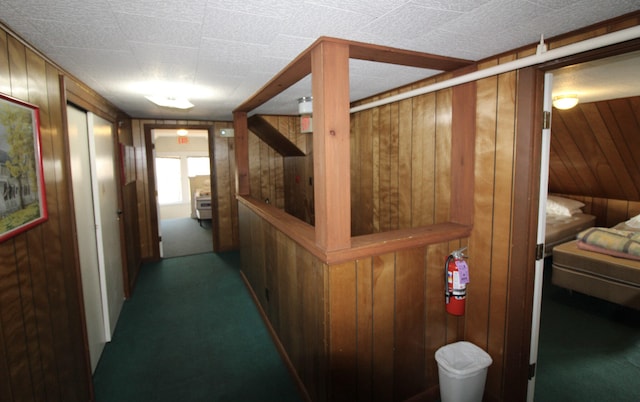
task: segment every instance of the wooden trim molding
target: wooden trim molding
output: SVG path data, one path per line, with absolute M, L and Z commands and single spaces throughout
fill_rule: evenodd
M 331 38 L 321 37 L 253 96 L 234 110 L 234 122 L 236 141 L 236 191 L 239 199 L 265 219 L 271 222 L 323 261 L 331 263 L 372 255 L 417 245 L 424 245 L 463 238 L 470 234 L 472 225 L 474 146 L 475 118 L 472 112 L 476 106 L 469 107 L 466 102 L 474 97 L 476 83 L 469 83 L 452 89 L 455 106 L 452 110 L 453 127 L 451 153 L 451 169 L 456 172 L 451 179 L 451 186 L 456 194 L 450 200 L 450 221 L 418 228 L 399 230 L 351 238 L 349 77 L 348 62 L 351 58 L 438 69 L 476 68 L 469 61 Z M 314 176 L 315 228 L 278 209 L 252 201 L 250 192 L 247 114 L 310 73 L 313 77 L 312 90 L 315 99 L 313 144 L 314 154 Z
M 328 251 L 320 247 L 316 244 L 314 227 L 271 205 L 262 202 L 252 197 L 238 196 L 238 201 L 307 250 L 324 263 L 333 264 L 356 260 L 365 257 L 384 254 L 393 251 L 446 242 L 465 238 L 470 235 L 472 226 L 450 222 L 446 222 L 423 227 L 397 230 L 360 236 L 352 237 L 350 248 L 338 250 Z
M 318 39 L 268 82 L 250 98 L 236 108 L 233 112 L 249 112 L 261 105 L 299 81 L 311 73 L 311 60 L 313 51 L 324 44 L 331 43 L 337 45 L 348 46 L 349 58 L 429 69 L 445 71 L 452 71 L 473 64 L 473 61 L 383 46 L 345 40 L 323 36 Z

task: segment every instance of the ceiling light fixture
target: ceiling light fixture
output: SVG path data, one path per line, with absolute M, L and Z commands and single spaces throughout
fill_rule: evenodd
M 554 96 L 552 102 L 554 107 L 561 110 L 565 110 L 570 109 L 577 105 L 579 101 L 577 94 L 568 94 L 564 95 Z
M 184 129 L 178 129 L 177 131 L 177 135 L 180 136 L 184 136 L 188 135 L 188 130 Z
M 179 98 L 163 96 L 145 96 L 148 100 L 159 106 L 164 107 L 182 109 L 189 109 L 195 106 L 185 98 Z

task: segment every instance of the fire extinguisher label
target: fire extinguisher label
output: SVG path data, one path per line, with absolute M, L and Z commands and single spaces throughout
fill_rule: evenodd
M 453 288 L 454 292 L 462 287 L 461 284 L 460 280 L 460 276 L 459 272 L 455 271 L 453 273 Z
M 456 259 L 455 264 L 458 269 L 459 275 L 459 283 L 462 284 L 466 285 L 470 282 L 469 277 L 469 270 L 466 261 L 462 260 L 457 260 Z

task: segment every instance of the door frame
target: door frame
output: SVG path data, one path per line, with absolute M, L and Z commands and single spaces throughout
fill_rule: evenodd
M 548 171 L 548 167 L 542 168 L 542 131 L 544 87 L 544 73 L 559 68 L 640 50 L 640 38 L 628 41 L 584 52 L 524 69 L 519 71 L 517 102 L 518 102 L 518 142 L 522 132 L 529 138 L 531 149 L 517 155 L 529 155 L 522 160 L 530 166 L 522 171 L 528 171 L 530 175 L 527 184 L 523 184 L 520 193 L 516 192 L 516 198 L 529 201 L 521 203 L 531 207 L 528 215 L 529 229 L 521 235 L 529 237 L 527 250 L 514 253 L 516 257 L 529 256 L 524 265 L 525 269 L 514 278 L 510 278 L 509 291 L 515 298 L 508 303 L 517 303 L 517 298 L 524 294 L 524 304 L 521 317 L 516 317 L 517 309 L 509 310 L 507 331 L 515 329 L 514 335 L 508 337 L 506 349 L 515 351 L 518 344 L 528 344 L 528 353 L 517 354 L 519 362 L 513 361 L 512 365 L 506 364 L 506 368 L 510 367 L 514 370 L 505 370 L 505 398 L 509 400 L 525 400 L 526 396 L 533 397 L 535 389 L 528 390 L 529 386 L 535 387 L 535 381 L 522 382 L 522 380 L 535 375 L 535 366 L 530 367 L 529 363 L 531 359 L 533 310 L 541 306 L 534 306 L 535 286 L 535 250 L 537 242 L 537 225 L 540 206 L 539 176 L 542 171 Z M 512 259 L 511 266 L 518 266 L 518 261 Z M 518 295 L 520 289 L 525 292 Z
M 152 260 L 161 260 L 160 249 L 160 233 L 158 219 L 159 213 L 157 203 L 155 177 L 156 177 L 154 157 L 153 129 L 172 129 L 205 130 L 208 132 L 208 136 L 210 167 L 212 221 L 212 232 L 213 252 L 218 252 L 220 249 L 220 233 L 217 229 L 219 220 L 217 183 L 217 176 L 215 162 L 215 128 L 213 124 L 209 125 L 183 124 L 144 124 L 143 126 L 146 155 L 146 161 L 148 177 L 148 194 L 150 217 L 149 221 L 151 228 Z

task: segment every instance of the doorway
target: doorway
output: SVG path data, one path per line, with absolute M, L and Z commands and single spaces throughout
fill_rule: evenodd
M 551 256 L 544 261 L 536 281 L 536 288 L 540 293 L 539 300 L 534 301 L 534 328 L 536 306 L 540 309 L 540 338 L 532 336 L 532 361 L 537 363 L 535 380 L 535 401 L 612 398 L 622 400 L 635 400 L 640 394 L 640 388 L 633 389 L 626 375 L 638 376 L 638 368 L 632 365 L 624 369 L 625 361 L 635 359 L 625 354 L 640 355 L 640 315 L 636 312 L 603 300 L 566 290 L 551 283 Z M 540 195 L 541 201 L 548 192 L 614 200 L 618 203 L 625 203 L 628 197 L 615 195 L 589 184 L 584 175 L 598 175 L 575 168 L 582 165 L 586 171 L 590 165 L 598 165 L 601 172 L 608 168 L 587 152 L 558 154 L 559 150 L 573 149 L 578 150 L 587 142 L 581 135 L 592 133 L 596 137 L 595 146 L 603 148 L 604 159 L 619 163 L 622 151 L 615 151 L 622 146 L 632 154 L 638 155 L 631 147 L 609 139 L 592 126 L 596 120 L 601 129 L 612 126 L 613 131 L 619 131 L 618 124 L 612 124 L 608 118 L 594 115 L 602 113 L 624 120 L 622 113 L 613 109 L 616 103 L 622 104 L 626 98 L 637 98 L 640 94 L 640 88 L 630 72 L 640 70 L 640 52 L 635 52 L 565 66 L 546 73 L 553 78 L 546 81 L 545 110 L 552 111 L 550 104 L 552 97 L 563 94 L 577 95 L 579 102 L 593 112 L 584 118 L 571 118 L 580 126 L 580 130 L 571 130 L 569 120 L 560 119 L 560 110 L 553 108 L 550 142 L 542 147 L 550 147 L 551 141 L 556 141 L 556 149 L 549 152 L 546 159 L 542 156 L 541 183 Z M 598 214 L 597 226 L 610 226 L 615 223 L 602 216 L 603 209 L 598 210 L 589 205 L 587 211 Z M 580 175 L 576 179 L 581 185 L 562 172 L 562 165 Z M 534 401 L 533 384 L 530 384 L 528 401 Z M 559 140 L 559 132 L 572 132 L 573 139 L 564 136 Z M 622 180 L 626 173 L 617 168 L 617 180 Z M 540 221 L 545 224 L 544 206 L 542 200 Z M 539 243 L 544 242 L 544 225 L 542 238 Z M 583 147 L 595 147 L 592 143 Z M 635 325 L 628 325 L 635 320 Z
M 209 154 L 209 130 L 190 127 L 161 128 L 157 127 L 150 130 L 151 139 L 153 143 L 153 159 L 159 241 L 160 258 L 169 258 L 211 252 L 213 251 L 212 198 L 211 162 Z

